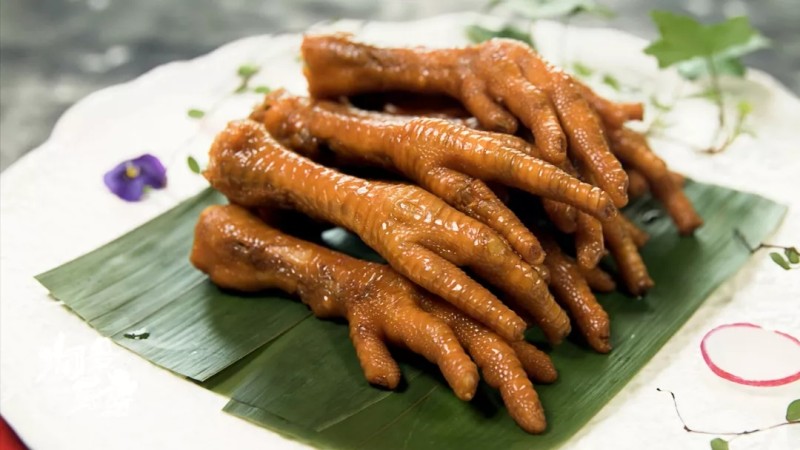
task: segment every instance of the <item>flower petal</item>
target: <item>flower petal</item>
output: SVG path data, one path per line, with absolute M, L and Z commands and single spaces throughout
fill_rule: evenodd
M 132 179 L 126 176 L 126 163 L 124 162 L 105 174 L 104 178 L 104 182 L 111 192 L 126 201 L 136 201 L 140 200 L 144 192 L 145 180 L 140 176 Z
M 139 168 L 140 172 L 139 178 L 143 179 L 145 184 L 156 189 L 164 188 L 167 184 L 166 169 L 157 157 L 150 154 L 145 154 L 130 161 Z

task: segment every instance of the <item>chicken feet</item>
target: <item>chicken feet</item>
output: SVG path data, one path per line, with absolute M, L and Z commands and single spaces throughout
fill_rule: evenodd
M 608 220 L 617 213 L 610 198 L 598 188 L 582 182 L 550 164 L 531 155 L 540 153 L 523 140 L 513 136 L 478 131 L 443 119 L 429 118 L 413 118 L 360 111 L 343 105 L 325 101 L 313 101 L 276 92 L 269 95 L 262 106 L 251 115 L 252 119 L 262 122 L 277 140 L 306 153 L 316 153 L 318 144 L 325 144 L 344 160 L 388 166 L 399 171 L 455 208 L 497 230 L 526 261 L 535 265 L 543 264 L 544 255 L 536 238 L 488 187 L 484 181 L 498 183 L 517 188 L 541 197 L 571 205 L 602 220 Z
M 572 156 L 581 162 L 592 174 L 597 183 L 620 208 L 627 203 L 627 175 L 608 147 L 600 121 L 584 97 L 580 86 L 569 76 L 546 62 L 528 46 L 512 40 L 494 39 L 475 46 L 453 49 L 433 49 L 379 48 L 354 42 L 341 35 L 326 36 L 307 36 L 301 44 L 311 96 L 328 98 L 369 92 L 402 91 L 433 94 L 445 94 L 459 99 L 487 130 L 509 133 L 516 131 L 518 118 L 531 130 L 545 160 L 556 164 L 567 160 L 567 143 Z
M 457 266 L 465 266 L 496 286 L 540 326 L 551 342 L 558 343 L 570 330 L 569 320 L 548 291 L 546 283 L 535 269 L 521 259 L 502 238 L 489 227 L 454 210 L 437 197 L 415 186 L 369 181 L 353 177 L 319 165 L 283 147 L 270 137 L 262 125 L 253 121 L 232 122 L 217 138 L 210 151 L 208 167 L 204 174 L 214 187 L 235 203 L 248 207 L 257 207 L 272 203 L 334 224 L 352 231 L 384 258 L 396 270 L 427 290 L 439 296 L 510 341 L 520 340 L 526 324 L 518 315 Z
M 191 260 L 197 268 L 209 274 L 212 281 L 221 287 L 254 292 L 275 287 L 298 296 L 319 318 L 344 317 L 349 322 L 350 336 L 366 378 L 371 383 L 393 389 L 397 387 L 402 373 L 384 342 L 406 347 L 438 365 L 447 382 L 459 398 L 470 401 L 477 387 L 479 366 L 488 384 L 499 389 L 511 415 L 524 430 L 533 433 L 542 432 L 546 426 L 545 416 L 538 397 L 528 376 L 539 382 L 553 382 L 557 376 L 549 357 L 530 344 L 520 341 L 511 345 L 489 330 L 447 304 L 427 294 L 385 265 L 358 260 L 287 235 L 267 225 L 240 206 L 210 206 L 201 215 L 196 228 Z

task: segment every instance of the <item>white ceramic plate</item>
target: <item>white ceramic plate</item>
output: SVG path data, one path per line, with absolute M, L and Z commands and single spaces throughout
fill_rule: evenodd
M 299 59 L 300 35 L 254 37 L 231 43 L 202 58 L 164 65 L 129 83 L 102 90 L 79 102 L 61 118 L 48 141 L 1 174 L 1 200 L 0 411 L 32 448 L 135 448 L 299 448 L 303 446 L 221 412 L 226 399 L 158 368 L 105 339 L 49 297 L 33 276 L 93 249 L 152 218 L 204 187 L 204 180 L 187 169 L 186 155 L 194 155 L 203 164 L 210 139 L 229 120 L 244 116 L 259 99 L 255 94 L 231 95 L 238 83 L 236 69 L 246 62 L 262 66 L 252 84 L 285 87 L 300 94 L 306 90 Z M 714 377 L 701 360 L 698 344 L 704 332 L 721 323 L 746 321 L 800 335 L 800 276 L 783 271 L 759 252 L 739 274 L 720 288 L 644 369 L 570 443 L 569 448 L 707 448 L 709 436 L 685 434 L 667 397 L 654 391 L 657 386 L 677 392 L 685 419 L 694 427 L 715 430 L 741 430 L 781 422 L 788 400 L 800 397 L 800 383 L 769 389 L 744 388 Z M 729 81 L 725 87 L 737 97 L 749 99 L 755 111 L 750 124 L 757 137 L 742 137 L 727 152 L 709 158 L 670 140 L 653 141 L 654 147 L 674 168 L 694 178 L 760 194 L 790 206 L 789 214 L 773 241 L 796 244 L 800 235 L 800 201 L 797 178 L 800 174 L 800 101 L 771 78 L 752 70 L 745 81 Z M 639 90 L 625 96 L 644 98 L 656 93 L 666 102 L 680 81 L 672 72 L 658 72 L 654 60 L 641 53 L 645 41 L 611 29 L 564 29 L 555 23 L 538 22 L 533 33 L 540 50 L 555 62 L 578 61 Z M 495 20 L 471 14 L 456 14 L 407 23 L 368 23 L 341 21 L 320 28 L 354 31 L 363 40 L 380 44 L 445 46 L 465 44 L 464 29 L 468 24 Z M 138 203 L 126 203 L 111 195 L 102 184 L 102 174 L 119 162 L 146 152 L 156 154 L 168 165 L 169 187 Z M 712 135 L 716 110 L 704 100 L 684 100 L 667 119 L 674 124 L 665 133 L 702 146 Z M 786 427 L 735 441 L 735 448 L 790 448 L 789 442 L 800 442 L 800 427 Z M 186 117 L 190 107 L 209 111 L 202 121 Z M 604 94 L 617 94 L 596 83 Z

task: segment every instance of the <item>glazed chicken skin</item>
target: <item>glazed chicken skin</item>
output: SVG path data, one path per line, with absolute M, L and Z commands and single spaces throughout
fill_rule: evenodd
M 663 160 L 650 150 L 647 141 L 643 135 L 625 127 L 614 129 L 609 129 L 608 133 L 613 151 L 625 165 L 633 169 L 642 176 L 653 196 L 663 204 L 681 234 L 688 235 L 702 225 L 703 221 L 682 189 L 683 180 L 671 172 Z
M 517 127 L 517 118 L 531 130 L 544 159 L 555 164 L 565 161 L 568 153 L 590 172 L 597 185 L 609 195 L 618 208 L 627 204 L 627 176 L 618 160 L 611 152 L 603 132 L 602 124 L 583 94 L 583 88 L 569 76 L 546 62 L 529 46 L 513 40 L 493 39 L 478 45 L 456 49 L 380 48 L 354 42 L 344 35 L 305 36 L 302 51 L 310 93 L 313 97 L 332 98 L 370 92 L 401 91 L 431 94 L 445 94 L 460 100 L 487 130 L 513 134 Z
M 607 353 L 611 350 L 610 335 L 610 321 L 608 315 L 598 302 L 592 291 L 588 278 L 592 279 L 594 284 L 602 290 L 608 290 L 613 289 L 613 280 L 598 268 L 582 271 L 574 259 L 565 254 L 551 236 L 541 235 L 547 255 L 545 263 L 551 273 L 550 287 L 556 298 L 569 312 L 576 326 L 592 348 L 601 353 Z
M 579 81 L 575 80 L 576 84 L 584 97 L 594 111 L 601 119 L 604 124 L 613 129 L 619 128 L 629 121 L 641 121 L 644 117 L 644 108 L 642 103 L 622 103 L 614 102 L 600 96 L 595 92 L 591 88 Z
M 592 106 L 604 125 L 611 150 L 629 171 L 629 183 L 634 184 L 631 191 L 636 197 L 651 189 L 655 198 L 663 204 L 681 235 L 689 235 L 702 225 L 703 221 L 683 191 L 684 180 L 681 175 L 670 171 L 665 162 L 652 151 L 644 135 L 623 125 L 627 120 L 640 120 L 642 116 L 641 105 L 623 104 L 611 102 L 599 96 L 586 86 L 582 86 L 583 95 Z
M 386 265 L 362 261 L 287 235 L 269 226 L 243 208 L 233 205 L 216 206 L 203 210 L 196 227 L 191 261 L 199 269 L 208 274 L 213 282 L 221 287 L 249 292 L 275 288 L 297 295 L 320 318 L 342 317 L 348 320 L 351 338 L 366 379 L 371 383 L 394 389 L 400 381 L 401 373 L 386 344 L 404 346 L 437 364 L 448 383 L 459 398 L 470 401 L 477 387 L 479 367 L 488 384 L 499 390 L 512 418 L 525 430 L 532 433 L 542 432 L 546 426 L 545 414 L 529 377 L 539 382 L 553 382 L 558 375 L 548 356 L 526 342 L 519 341 L 511 345 L 494 333 L 439 299 L 425 293 Z
M 346 175 L 318 164 L 285 148 L 270 137 L 263 125 L 251 120 L 231 122 L 217 137 L 209 153 L 209 164 L 204 174 L 211 184 L 235 203 L 251 208 L 270 204 L 298 211 L 352 231 L 379 254 L 397 271 L 428 291 L 439 296 L 510 341 L 520 340 L 526 327 L 525 321 L 484 287 L 460 270 L 459 266 L 467 267 L 502 290 L 508 302 L 527 318 L 540 327 L 551 342 L 557 343 L 571 331 L 568 317 L 554 300 L 540 274 L 513 251 L 506 241 L 490 228 L 450 207 L 439 198 L 415 186 L 369 181 Z
M 298 149 L 305 154 L 316 154 L 319 144 L 324 144 L 344 160 L 386 166 L 399 171 L 424 188 L 443 199 L 455 208 L 497 230 L 526 261 L 535 265 L 543 264 L 544 255 L 536 238 L 505 205 L 483 181 L 492 182 L 520 189 L 552 201 L 565 203 L 603 220 L 608 220 L 618 213 L 611 200 L 600 188 L 582 182 L 554 166 L 532 155 L 540 153 L 532 145 L 515 136 L 479 131 L 444 119 L 404 117 L 358 110 L 341 104 L 292 96 L 277 90 L 266 97 L 263 105 L 254 111 L 251 118 L 265 124 L 271 135 L 291 148 Z

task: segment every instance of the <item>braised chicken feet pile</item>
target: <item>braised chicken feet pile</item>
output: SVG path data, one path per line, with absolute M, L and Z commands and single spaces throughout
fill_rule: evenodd
M 380 48 L 357 42 L 345 35 L 307 36 L 301 45 L 310 97 L 272 91 L 248 118 L 229 123 L 213 142 L 204 176 L 232 205 L 206 208 L 197 224 L 191 262 L 219 286 L 244 292 L 276 288 L 298 296 L 318 318 L 346 318 L 356 357 L 368 382 L 394 390 L 402 377 L 389 346 L 402 346 L 436 364 L 458 399 L 472 400 L 481 374 L 489 385 L 499 390 L 511 416 L 526 432 L 539 433 L 546 429 L 545 411 L 532 384 L 554 382 L 558 374 L 549 357 L 524 339 L 529 327 L 539 328 L 551 346 L 556 346 L 574 329 L 596 353 L 612 352 L 612 320 L 594 295 L 621 287 L 634 296 L 643 296 L 655 284 L 639 251 L 650 236 L 620 212 L 630 198 L 650 192 L 666 209 L 680 235 L 689 235 L 703 223 L 683 190 L 683 177 L 671 171 L 649 146 L 645 137 L 626 124 L 643 118 L 642 104 L 612 102 L 548 63 L 531 48 L 513 40 L 495 39 L 479 45 L 452 49 Z M 387 262 L 383 264 L 358 260 L 319 245 L 318 231 L 334 225 L 352 232 Z M 276 218 L 289 218 L 289 211 L 314 221 L 313 226 L 297 223 L 282 227 Z M 406 94 L 400 106 L 384 100 Z M 614 271 L 607 271 L 605 260 L 613 261 Z

